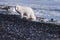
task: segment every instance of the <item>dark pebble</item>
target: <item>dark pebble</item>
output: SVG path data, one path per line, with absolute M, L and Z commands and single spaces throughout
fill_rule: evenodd
M 18 15 L 6 15 L 0 14 L 0 40 L 59 40 L 60 38 L 60 26 L 53 24 L 48 24 L 35 22 L 30 21 L 21 19 L 18 17 L 16 16 Z

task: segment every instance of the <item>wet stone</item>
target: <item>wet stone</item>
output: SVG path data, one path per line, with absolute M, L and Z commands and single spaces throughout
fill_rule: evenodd
M 60 26 L 52 24 L 47 24 L 36 22 L 29 21 L 21 19 L 18 18 L 17 15 L 4 15 L 0 14 L 0 40 L 59 40 L 60 38 L 60 33 L 59 29 L 60 31 Z

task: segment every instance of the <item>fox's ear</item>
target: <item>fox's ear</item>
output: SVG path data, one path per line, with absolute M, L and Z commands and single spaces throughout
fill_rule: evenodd
M 15 6 L 15 10 L 18 10 L 18 6 Z
M 17 6 L 16 4 L 15 9 L 18 10 L 20 6 L 18 4 Z
M 18 5 L 16 5 L 15 8 L 16 11 Z

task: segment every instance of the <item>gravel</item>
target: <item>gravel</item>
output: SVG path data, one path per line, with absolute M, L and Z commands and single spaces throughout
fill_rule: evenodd
M 58 25 L 46 23 L 35 22 L 22 19 L 19 19 L 21 18 L 17 15 L 6 15 L 0 14 L 0 40 L 60 40 L 60 30 L 59 32 L 60 28 L 60 25 Z

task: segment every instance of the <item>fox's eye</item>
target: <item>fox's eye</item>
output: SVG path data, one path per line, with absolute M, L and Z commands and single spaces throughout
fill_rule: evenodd
M 25 16 L 27 16 L 27 13 L 22 14 Z

